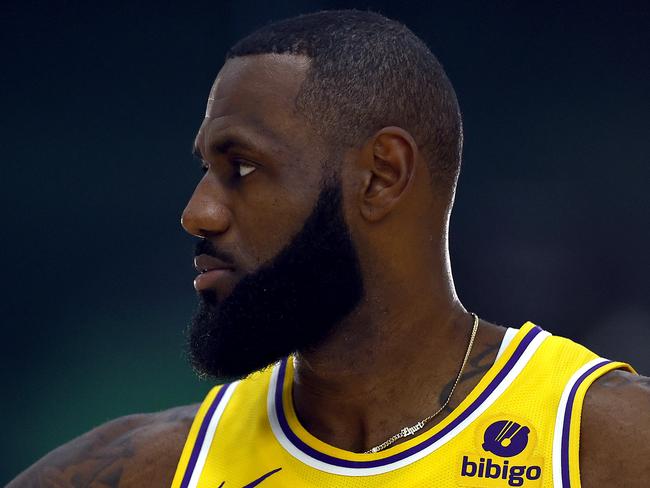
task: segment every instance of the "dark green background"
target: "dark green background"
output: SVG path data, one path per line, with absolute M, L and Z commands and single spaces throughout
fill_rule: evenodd
M 183 330 L 194 307 L 192 252 L 194 241 L 179 227 L 180 214 L 200 175 L 189 147 L 203 116 L 207 94 L 229 44 L 268 21 L 323 8 L 369 7 L 404 22 L 428 43 L 444 65 L 458 93 L 465 124 L 465 154 L 449 241 L 460 300 L 485 319 L 516 327 L 529 319 L 553 332 L 579 340 L 605 356 L 631 361 L 641 372 L 650 373 L 649 224 L 648 108 L 649 104 L 648 7 L 641 2 L 411 2 L 198 2 L 76 3 L 3 2 L 1 9 L 1 196 L 4 210 L 2 232 L 2 428 L 1 485 L 50 449 L 107 420 L 133 412 L 151 411 L 200 400 L 210 385 L 196 380 L 182 356 Z

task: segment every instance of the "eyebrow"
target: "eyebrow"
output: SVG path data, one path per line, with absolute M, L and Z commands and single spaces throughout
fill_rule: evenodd
M 243 138 L 233 135 L 220 137 L 216 138 L 211 141 L 207 149 L 209 154 L 226 154 L 230 149 L 237 148 L 250 151 L 259 151 L 254 144 Z M 192 155 L 203 162 L 204 158 L 200 148 L 196 144 L 196 139 L 192 145 Z

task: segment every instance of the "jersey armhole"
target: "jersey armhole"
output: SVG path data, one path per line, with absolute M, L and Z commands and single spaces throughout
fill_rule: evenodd
M 588 362 L 575 373 L 567 383 L 563 392 L 557 414 L 553 446 L 553 468 L 554 486 L 558 488 L 581 488 L 579 459 L 580 433 L 583 403 L 587 391 L 594 381 L 610 371 L 621 369 L 637 374 L 635 370 L 627 363 L 611 361 L 599 357 Z

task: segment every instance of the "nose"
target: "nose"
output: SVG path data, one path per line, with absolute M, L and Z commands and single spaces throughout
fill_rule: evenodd
M 213 234 L 223 233 L 229 228 L 232 215 L 229 208 L 215 198 L 216 194 L 209 186 L 208 182 L 204 178 L 197 186 L 184 210 L 181 217 L 181 224 L 185 231 L 192 235 L 199 237 L 206 237 Z

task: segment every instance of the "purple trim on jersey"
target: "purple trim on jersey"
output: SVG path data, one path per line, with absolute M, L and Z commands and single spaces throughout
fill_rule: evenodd
M 504 366 L 490 383 L 480 394 L 473 403 L 469 406 L 445 427 L 431 437 L 423 441 L 419 444 L 401 452 L 380 460 L 358 461 L 353 461 L 342 459 L 325 454 L 313 448 L 300 439 L 290 428 L 285 415 L 282 399 L 282 395 L 287 363 L 287 359 L 281 360 L 275 394 L 275 405 L 278 421 L 286 437 L 300 450 L 307 455 L 322 462 L 345 468 L 369 468 L 383 466 L 406 458 L 426 448 L 437 441 L 455 428 L 476 410 L 500 384 L 521 357 L 534 338 L 543 330 L 536 325 L 526 334 Z
M 232 384 L 224 384 L 219 390 L 208 410 L 202 422 L 195 442 L 193 448 L 180 488 L 187 488 L 196 464 L 198 456 L 204 441 L 207 429 L 217 407 L 221 401 L 226 391 Z
M 569 438 L 573 405 L 577 391 L 579 387 L 587 377 L 600 368 L 612 362 L 608 360 L 603 360 L 587 370 L 584 374 L 581 375 L 571 388 L 566 404 L 562 430 L 561 451 L 561 466 L 562 484 L 563 488 L 570 488 L 569 451 Z

